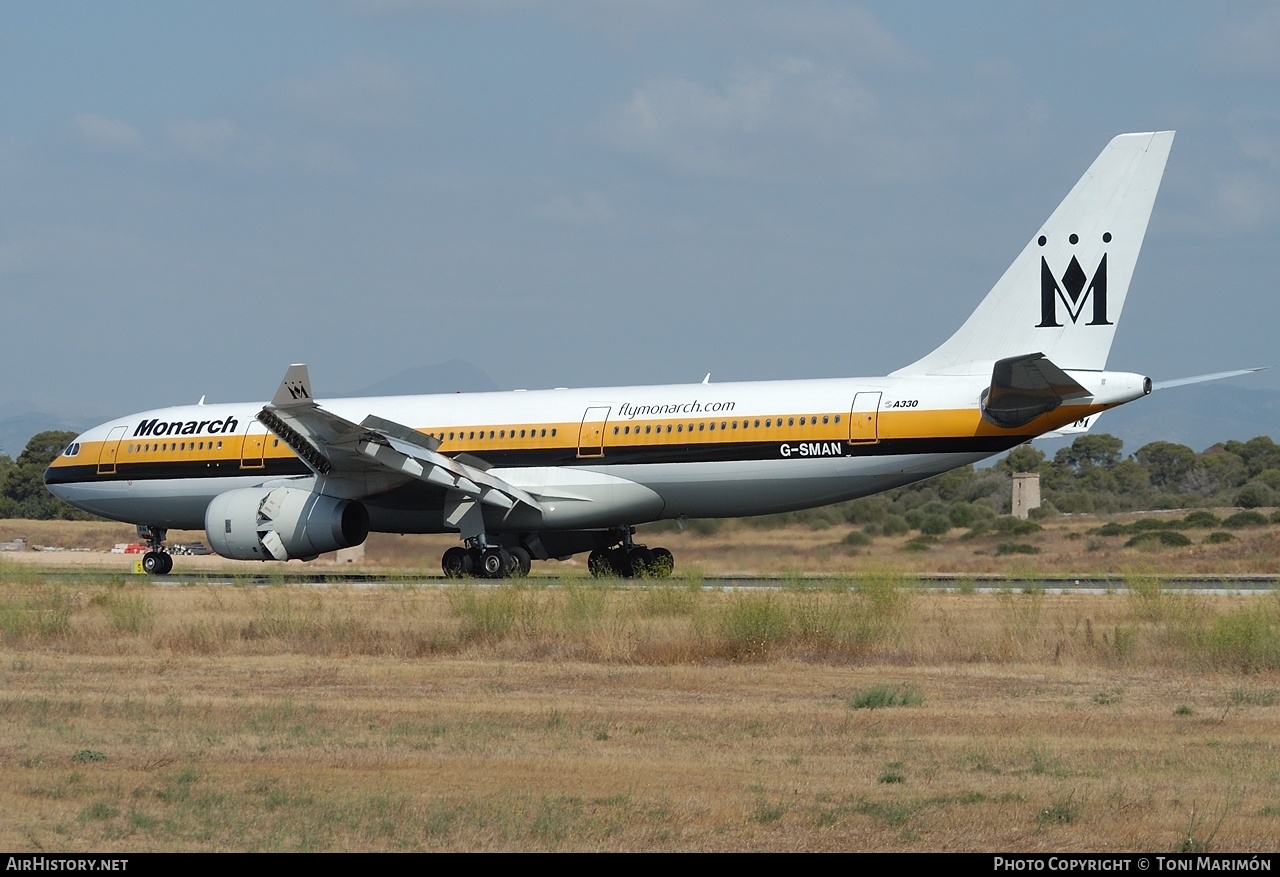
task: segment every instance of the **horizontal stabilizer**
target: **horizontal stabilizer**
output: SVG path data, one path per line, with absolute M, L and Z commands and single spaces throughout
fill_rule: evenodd
M 1257 367 L 1206 374 L 1190 377 L 1153 382 L 1152 390 L 1157 390 L 1218 380 L 1255 373 L 1264 370 L 1269 367 Z
M 991 383 L 982 400 L 982 413 L 985 418 L 1003 428 L 1016 428 L 1056 409 L 1066 400 L 1087 397 L 1091 393 L 1040 353 L 1034 353 L 998 360 L 993 367 Z

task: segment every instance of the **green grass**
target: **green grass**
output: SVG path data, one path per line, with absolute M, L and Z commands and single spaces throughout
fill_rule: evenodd
M 913 688 L 883 684 L 875 686 L 856 692 L 847 699 L 846 704 L 853 709 L 872 709 L 903 706 L 917 706 L 923 704 L 924 696 Z

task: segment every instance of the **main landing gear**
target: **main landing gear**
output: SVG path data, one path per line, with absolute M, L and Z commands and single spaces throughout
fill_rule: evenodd
M 627 528 L 618 533 L 618 542 L 611 547 L 593 549 L 588 558 L 588 568 L 594 577 L 655 578 L 668 578 L 674 570 L 674 556 L 667 548 L 650 548 L 633 542 L 634 528 Z
M 541 558 L 554 557 L 565 559 L 570 555 L 595 547 L 588 556 L 588 568 L 594 577 L 665 578 L 672 574 L 674 567 L 673 553 L 662 547 L 652 548 L 633 542 L 634 528 L 626 527 L 612 530 L 578 533 L 571 542 L 563 537 L 556 543 L 545 543 L 535 534 L 524 534 L 518 537 L 522 544 L 504 546 L 492 544 L 483 536 L 465 538 L 462 546 L 451 547 L 443 555 L 441 564 L 445 576 L 454 579 L 472 577 L 491 579 L 528 576 L 533 551 Z M 514 541 L 517 534 L 504 534 L 505 541 Z
M 447 550 L 442 557 L 442 570 L 448 578 L 462 578 L 472 576 L 493 579 L 527 576 L 531 568 L 532 557 L 525 548 L 518 546 L 507 548 L 499 546 L 481 546 L 477 540 L 467 539 L 465 547 L 457 546 Z
M 142 561 L 143 570 L 149 575 L 168 575 L 173 569 L 173 557 L 164 548 L 163 544 L 167 534 L 167 529 L 140 524 L 136 527 L 139 539 L 145 542 L 149 549 L 144 555 Z

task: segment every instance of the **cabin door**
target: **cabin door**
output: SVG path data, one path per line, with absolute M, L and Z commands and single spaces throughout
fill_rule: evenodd
M 593 458 L 602 457 L 604 452 L 604 439 L 607 420 L 610 410 L 609 406 L 588 408 L 585 413 L 580 428 L 577 457 L 582 458 Z
M 849 443 L 854 444 L 873 444 L 879 442 L 878 431 L 878 410 L 882 394 L 878 392 L 862 392 L 855 395 L 851 409 Z
M 112 474 L 116 473 L 116 461 L 120 446 L 123 442 L 128 426 L 117 426 L 112 429 L 101 449 L 97 467 L 97 475 Z
M 267 439 L 266 427 L 255 418 L 250 420 L 246 428 L 243 439 L 240 464 L 242 469 L 261 469 L 264 465 L 264 450 Z

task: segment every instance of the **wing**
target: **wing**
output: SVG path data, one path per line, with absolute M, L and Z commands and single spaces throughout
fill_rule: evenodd
M 446 490 L 455 503 L 476 502 L 509 510 L 520 503 L 541 511 L 538 501 L 527 492 L 479 468 L 438 453 L 439 441 L 404 425 L 369 414 L 359 425 L 323 409 L 315 402 L 306 364 L 295 364 L 290 366 L 273 399 L 256 417 L 325 481 L 326 493 L 341 493 L 346 499 L 367 496 L 416 479 Z

